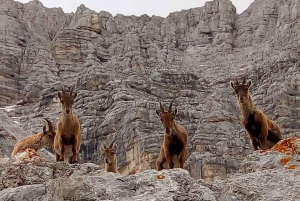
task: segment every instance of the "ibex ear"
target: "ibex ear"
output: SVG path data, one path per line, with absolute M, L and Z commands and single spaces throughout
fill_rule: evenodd
M 77 95 L 77 93 L 76 91 L 73 95 L 73 99 L 75 99 Z
M 176 107 L 175 110 L 173 112 L 174 115 L 176 115 L 178 111 Z
M 59 93 L 58 91 L 58 96 L 60 100 L 62 95 L 60 92 Z
M 249 89 L 252 83 L 251 79 L 247 82 L 248 87 Z
M 104 143 L 102 143 L 101 148 L 102 153 L 105 149 L 107 149 Z
M 158 115 L 160 118 L 161 112 L 158 110 L 156 110 L 157 117 Z
M 114 142 L 114 144 L 112 148 L 115 153 L 117 150 L 117 146 Z
M 235 89 L 235 85 L 234 84 L 231 80 L 230 83 L 230 84 L 233 89 Z
M 43 128 L 43 134 L 46 134 L 47 130 L 46 132 L 46 125 L 44 125 Z

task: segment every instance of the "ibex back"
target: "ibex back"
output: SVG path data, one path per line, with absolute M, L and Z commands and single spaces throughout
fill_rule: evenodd
M 236 94 L 242 115 L 242 123 L 246 130 L 252 143 L 253 149 L 257 150 L 259 146 L 263 150 L 271 148 L 279 141 L 283 139 L 278 125 L 267 117 L 262 111 L 255 107 L 249 91 L 248 91 L 251 85 L 251 80 L 246 82 L 245 77 L 240 84 L 236 78 L 235 83 L 231 81 L 230 83 Z
M 40 149 L 45 146 L 51 146 L 52 148 L 53 144 L 55 135 L 56 135 L 54 126 L 53 125 L 49 120 L 45 118 L 46 122 L 47 120 L 49 130 L 46 129 L 46 125 L 43 126 L 43 131 L 33 135 L 31 135 L 17 142 L 15 146 L 11 156 L 13 157 L 18 153 L 25 151 L 28 148 L 34 149 L 36 151 Z

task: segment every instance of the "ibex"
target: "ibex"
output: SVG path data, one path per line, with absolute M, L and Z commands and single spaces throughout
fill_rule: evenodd
M 116 156 L 117 146 L 113 141 L 108 148 L 106 147 L 104 143 L 103 143 L 101 147 L 103 155 L 104 155 L 105 166 L 105 170 L 108 172 L 110 172 L 119 173 L 117 169 L 117 158 Z
M 272 148 L 277 142 L 283 139 L 278 125 L 267 117 L 262 111 L 255 107 L 249 91 L 248 91 L 251 85 L 251 80 L 246 83 L 245 77 L 240 84 L 236 78 L 235 83 L 231 81 L 230 83 L 236 94 L 242 116 L 242 123 L 246 130 L 252 143 L 253 149 L 258 151 L 258 147 L 264 150 Z
M 187 146 L 188 133 L 184 127 L 175 121 L 175 116 L 177 113 L 177 108 L 172 112 L 172 105 L 173 101 L 171 101 L 168 111 L 164 111 L 162 104 L 160 102 L 160 111 L 156 109 L 156 113 L 160 118 L 162 123 L 165 130 L 164 139 L 163 143 L 161 147 L 159 156 L 156 162 L 156 167 L 158 171 L 163 169 L 174 168 L 183 168 L 186 160 L 187 154 L 186 146 Z
M 23 139 L 16 143 L 16 144 L 11 155 L 13 157 L 18 153 L 23 152 L 28 148 L 34 149 L 36 151 L 40 149 L 45 146 L 53 146 L 54 138 L 56 134 L 55 129 L 53 125 L 49 120 L 45 118 L 46 122 L 47 120 L 49 130 L 46 130 L 46 125 L 43 126 L 43 131 L 36 134 L 31 135 Z
M 60 100 L 62 107 L 61 117 L 60 118 L 57 125 L 57 130 L 56 135 L 54 141 L 54 147 L 56 154 L 56 161 L 63 161 L 68 158 L 69 163 L 78 163 L 77 156 L 81 145 L 82 139 L 80 124 L 79 120 L 75 114 L 73 114 L 72 105 L 77 95 L 76 91 L 73 95 L 74 84 L 68 94 L 61 85 L 62 92 L 58 92 L 58 96 Z

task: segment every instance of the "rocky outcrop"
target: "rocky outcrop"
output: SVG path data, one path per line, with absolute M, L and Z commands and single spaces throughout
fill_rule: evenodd
M 57 163 L 43 163 L 39 164 L 8 164 L 0 166 L 2 172 L 1 179 L 2 183 L 0 189 L 0 200 L 12 200 L 19 201 L 28 199 L 33 200 L 51 200 L 55 201 L 64 200 L 118 200 L 122 201 L 133 200 L 196 200 L 201 200 L 212 201 L 216 200 L 213 192 L 206 187 L 202 186 L 192 179 L 186 170 L 179 169 L 159 172 L 155 170 L 148 170 L 138 174 L 129 176 L 122 176 L 118 174 L 106 172 L 98 166 L 90 163 L 79 165 L 72 165 Z
M 124 174 L 131 174 L 155 167 L 155 163 L 163 137 L 162 125 L 155 114 L 159 101 L 167 105 L 173 98 L 179 111 L 177 120 L 186 127 L 189 134 L 188 146 L 189 154 L 185 169 L 189 170 L 192 176 L 210 181 L 216 176 L 223 178 L 228 174 L 238 170 L 243 159 L 252 152 L 248 137 L 240 123 L 240 115 L 234 94 L 229 86 L 229 82 L 232 78 L 246 76 L 254 82 L 250 90 L 256 105 L 281 127 L 284 137 L 299 136 L 299 92 L 298 88 L 300 80 L 298 70 L 299 58 L 297 42 L 299 38 L 299 1 L 287 0 L 279 4 L 276 0 L 256 1 L 240 15 L 236 15 L 236 9 L 229 0 L 215 0 L 208 2 L 202 7 L 172 13 L 166 18 L 154 16 L 126 16 L 119 14 L 114 16 L 104 11 L 97 13 L 82 5 L 73 14 L 64 14 L 61 9 L 46 9 L 38 0 L 23 4 L 11 0 L 1 1 L 0 16 L 0 45 L 3 50 L 0 55 L 0 107 L 18 104 L 13 111 L 6 114 L 11 118 L 18 118 L 19 126 L 26 131 L 26 135 L 37 131 L 45 116 L 56 123 L 60 114 L 60 104 L 57 98 L 57 93 L 60 84 L 70 86 L 74 84 L 78 95 L 73 105 L 82 125 L 83 141 L 79 157 L 85 162 L 102 163 L 103 158 L 99 150 L 101 142 L 109 143 L 115 139 L 118 146 L 119 171 Z
M 263 154 L 252 154 L 248 155 L 246 159 L 242 162 L 240 171 L 238 172 L 245 173 L 254 172 L 257 170 L 271 169 L 278 168 L 282 169 L 283 166 L 286 169 L 295 169 L 297 165 L 298 166 L 300 165 L 299 162 L 299 157 L 300 139 L 297 137 L 293 137 L 291 138 L 287 138 L 277 143 L 273 148 L 268 151 L 264 152 L 265 151 L 259 151 Z
M 224 180 L 217 179 L 211 183 L 211 190 L 212 190 L 218 193 L 219 200 L 264 200 L 268 201 L 277 200 L 295 200 L 299 199 L 299 194 L 297 189 L 300 185 L 299 174 L 300 169 L 299 156 L 300 139 L 296 137 L 292 137 L 281 141 L 270 150 L 266 152 L 255 151 L 255 153 L 248 155 L 242 163 L 241 168 L 238 173 L 231 175 L 228 179 Z
M 257 151 L 248 155 L 242 163 L 238 173 L 229 174 L 229 177 L 224 179 L 217 177 L 210 181 L 206 181 L 202 179 L 197 180 L 189 175 L 188 171 L 178 168 L 167 170 L 158 171 L 151 169 L 140 172 L 133 175 L 124 175 L 106 172 L 101 166 L 90 163 L 72 165 L 62 162 L 55 163 L 51 162 L 41 162 L 37 160 L 27 163 L 23 162 L 19 163 L 11 160 L 0 160 L 0 168 L 1 172 L 0 179 L 0 199 L 4 201 L 9 200 L 19 201 L 28 199 L 33 200 L 50 200 L 54 201 L 67 200 L 116 200 L 120 201 L 139 200 L 171 200 L 208 201 L 222 200 L 227 201 L 250 200 L 256 201 L 261 200 L 271 201 L 276 200 L 297 200 L 299 197 L 300 173 L 299 152 L 300 138 L 293 137 L 280 141 L 273 149 L 266 151 Z
M 299 179 L 299 169 L 294 170 L 278 169 L 272 169 L 270 170 L 258 170 L 255 172 L 249 173 L 245 175 L 241 174 L 228 178 L 226 181 L 220 180 L 214 181 L 212 190 L 216 192 L 220 193 L 219 200 L 229 200 L 233 201 L 244 200 L 256 200 L 254 201 L 263 200 L 269 201 L 276 200 L 295 200 L 299 199 L 298 190 L 296 189 L 300 186 Z

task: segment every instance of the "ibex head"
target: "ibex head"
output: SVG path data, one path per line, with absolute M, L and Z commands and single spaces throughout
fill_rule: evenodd
M 104 156 L 105 163 L 110 164 L 115 161 L 116 161 L 116 157 L 117 145 L 116 146 L 115 141 L 113 141 L 108 148 L 107 148 L 105 144 L 103 143 L 101 147 L 102 151 L 102 152 Z
M 73 94 L 72 95 L 73 91 L 75 85 L 74 84 L 71 88 L 69 93 L 65 92 L 64 88 L 61 85 L 61 88 L 62 92 L 58 92 L 58 96 L 61 102 L 62 106 L 62 110 L 65 115 L 68 115 L 72 114 L 72 105 L 76 96 L 77 96 L 77 92 L 76 92 Z
M 160 110 L 156 110 L 156 113 L 160 118 L 164 128 L 165 128 L 165 133 L 166 135 L 170 135 L 172 132 L 172 128 L 174 124 L 175 116 L 177 113 L 177 107 L 173 112 L 172 109 L 173 99 L 170 103 L 169 108 L 166 112 L 164 109 L 164 108 L 160 102 Z
M 47 146 L 45 145 L 52 146 L 54 142 L 54 138 L 56 134 L 55 129 L 53 125 L 48 119 L 44 118 L 47 121 L 49 130 L 46 129 L 46 125 L 43 126 L 43 130 L 40 141 L 41 145 Z
M 252 81 L 250 80 L 246 82 L 246 81 L 245 77 L 241 83 L 240 84 L 236 78 L 235 81 L 235 82 L 230 81 L 230 84 L 231 86 L 234 90 L 237 96 L 237 98 L 240 104 L 242 104 L 246 102 L 251 99 L 248 89 L 250 88 Z

